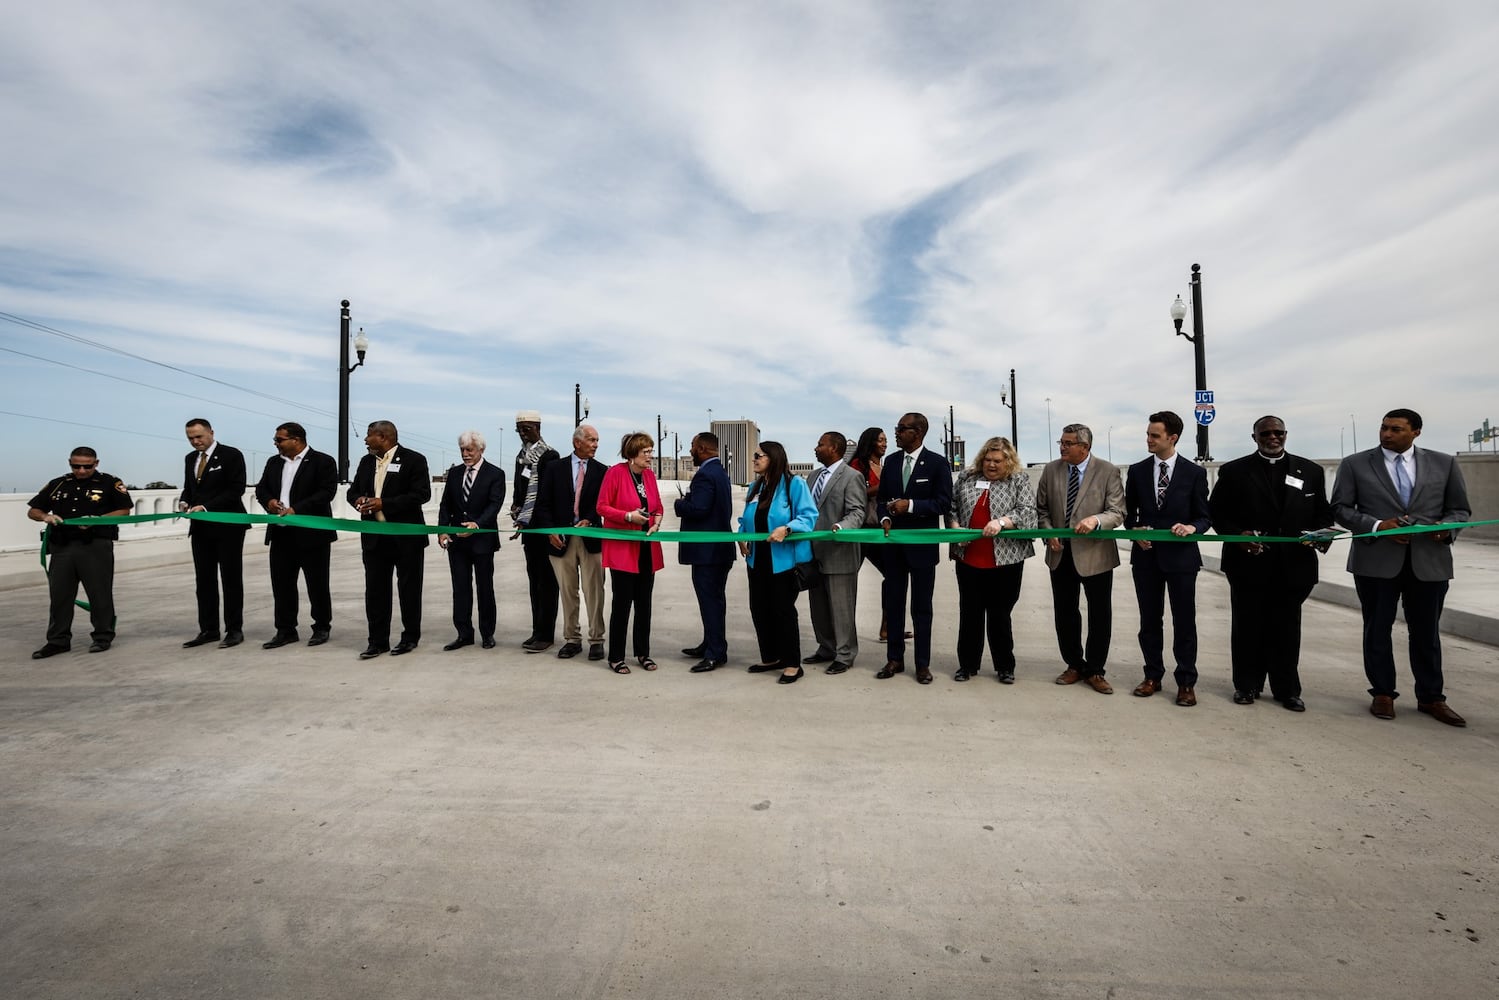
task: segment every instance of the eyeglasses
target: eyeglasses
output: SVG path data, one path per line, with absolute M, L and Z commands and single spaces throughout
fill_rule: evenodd
M 1082 441 L 1077 440 L 1058 439 L 1057 444 L 1060 448 L 1065 449 L 1081 445 Z
M 753 460 L 759 460 L 766 457 L 763 453 L 757 451 L 753 455 Z
M 273 443 L 276 444 L 284 443 L 287 441 L 292 440 L 290 437 L 273 437 Z
M 95 468 L 97 463 L 70 463 L 70 468 L 77 470 L 86 470 Z
M 1284 429 L 1268 429 L 1255 432 L 1255 436 L 1262 438 L 1275 437 L 1285 437 L 1288 432 Z

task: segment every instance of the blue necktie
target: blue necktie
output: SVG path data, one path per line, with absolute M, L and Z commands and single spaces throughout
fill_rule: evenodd
M 1403 455 L 1397 455 L 1395 461 L 1395 486 L 1403 506 L 1408 507 L 1412 491 L 1411 483 L 1406 472 Z

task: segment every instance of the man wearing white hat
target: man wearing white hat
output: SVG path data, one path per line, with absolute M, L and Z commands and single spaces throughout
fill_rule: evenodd
M 532 615 L 531 635 L 522 645 L 528 653 L 538 653 L 550 647 L 554 642 L 560 590 L 551 563 L 547 535 L 523 535 L 521 541 L 525 556 Z M 517 529 L 529 527 L 533 518 L 542 472 L 546 465 L 561 456 L 541 438 L 541 413 L 535 410 L 522 410 L 516 413 L 516 432 L 522 444 L 515 463 L 511 515 Z

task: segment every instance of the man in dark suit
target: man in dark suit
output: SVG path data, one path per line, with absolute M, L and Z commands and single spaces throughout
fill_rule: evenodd
M 382 654 L 403 655 L 417 648 L 421 633 L 422 591 L 425 550 L 430 543 L 427 535 L 396 535 L 361 533 L 361 542 L 366 588 L 365 600 L 368 629 L 368 645 L 358 658 L 369 659 Z M 425 456 L 399 445 L 397 428 L 391 421 L 381 420 L 369 424 L 365 441 L 370 453 L 363 457 L 346 494 L 346 500 L 360 512 L 362 521 L 425 524 L 423 507 L 431 498 L 431 478 Z M 392 604 L 392 572 L 396 579 L 402 626 L 400 640 L 393 648 L 390 644 Z
M 269 547 L 269 569 L 273 594 L 275 634 L 262 648 L 273 649 L 298 641 L 298 602 L 297 579 L 299 572 L 305 581 L 313 630 L 308 646 L 317 646 L 328 642 L 331 628 L 332 606 L 330 587 L 330 547 L 337 534 L 331 530 L 283 525 L 267 525 L 266 543 Z M 338 483 L 337 465 L 333 457 L 309 448 L 304 427 L 298 423 L 290 422 L 277 426 L 273 440 L 279 454 L 270 458 L 256 487 L 256 500 L 268 513 L 278 516 L 300 515 L 330 517 Z
M 682 649 L 682 654 L 699 659 L 690 672 L 709 672 L 725 664 L 727 659 L 726 618 L 726 581 L 737 556 L 733 542 L 689 543 L 678 544 L 678 562 L 691 567 L 691 577 L 703 627 L 702 640 L 698 645 Z M 710 430 L 693 437 L 690 450 L 696 469 L 687 493 L 675 501 L 674 507 L 682 532 L 727 532 L 731 530 L 732 486 L 719 456 L 720 440 Z
M 529 534 L 520 537 L 525 559 L 531 610 L 531 634 L 521 645 L 527 653 L 539 653 L 553 645 L 559 597 L 557 579 L 551 564 L 551 543 L 545 535 Z M 511 516 L 517 530 L 530 527 L 542 473 L 547 465 L 561 456 L 541 438 L 541 413 L 533 409 L 517 412 L 515 429 L 521 443 L 514 468 Z
M 581 606 L 586 603 L 588 614 L 589 660 L 604 659 L 604 578 L 601 539 L 557 534 L 548 536 L 549 552 L 563 611 L 563 644 L 557 656 L 566 660 L 582 653 Z M 594 459 L 600 440 L 596 428 L 583 423 L 574 430 L 571 455 L 545 465 L 536 499 L 531 528 L 595 527 L 600 525 L 597 509 L 598 495 L 607 467 Z
M 1100 694 L 1114 693 L 1105 675 L 1112 634 L 1113 569 L 1119 565 L 1118 547 L 1113 539 L 1085 537 L 1093 532 L 1118 528 L 1124 519 L 1124 489 L 1117 466 L 1091 454 L 1092 431 L 1086 425 L 1075 423 L 1064 426 L 1057 444 L 1062 456 L 1046 465 L 1037 480 L 1038 525 L 1042 528 L 1072 528 L 1073 537 L 1046 539 L 1046 560 L 1050 573 L 1057 641 L 1066 668 L 1055 680 L 1060 686 L 1082 682 Z M 1087 636 L 1085 645 L 1080 600 L 1085 596 L 1087 603 Z
M 1363 658 L 1372 696 L 1371 715 L 1392 720 L 1398 693 L 1391 632 L 1398 604 L 1403 605 L 1409 636 L 1409 652 L 1419 710 L 1450 726 L 1466 726 L 1465 720 L 1447 705 L 1443 689 L 1439 621 L 1453 570 L 1452 530 L 1357 539 L 1351 542 L 1347 569 L 1353 574 L 1363 613 Z M 1471 513 L 1464 480 L 1453 456 L 1413 446 L 1422 429 L 1422 418 L 1414 410 L 1400 408 L 1387 413 L 1380 424 L 1380 447 L 1348 457 L 1338 468 L 1331 504 L 1336 522 L 1356 533 L 1377 533 L 1403 526 L 1468 521 Z
M 905 413 L 895 428 L 898 451 L 885 462 L 877 496 L 880 521 L 887 533 L 893 528 L 903 530 L 940 528 L 952 505 L 952 471 L 945 457 L 922 446 L 930 424 L 921 413 Z M 906 602 L 909 586 L 915 650 L 916 681 L 931 684 L 930 655 L 933 616 L 932 603 L 937 566 L 941 559 L 940 544 L 886 545 L 883 596 L 889 633 L 886 664 L 875 676 L 884 680 L 904 671 Z
M 505 499 L 506 482 L 503 470 L 483 459 L 487 441 L 479 431 L 469 430 L 457 437 L 462 462 L 448 470 L 437 518 L 438 525 L 492 530 L 482 533 L 442 534 L 438 536 L 439 545 L 447 551 L 453 590 L 453 619 L 457 637 L 442 648 L 447 652 L 473 644 L 475 640 L 473 608 L 477 590 L 479 630 L 483 648 L 494 649 L 497 614 L 494 586 L 494 557 L 500 543 L 495 529 Z
M 1299 674 L 1302 607 L 1318 581 L 1318 548 L 1308 544 L 1224 542 L 1220 562 L 1230 587 L 1232 672 L 1235 704 L 1252 705 L 1268 679 L 1273 698 L 1289 711 L 1305 711 Z M 1209 500 L 1213 526 L 1218 535 L 1262 535 L 1288 537 L 1331 526 L 1333 516 L 1326 495 L 1324 470 L 1313 461 L 1285 452 L 1287 433 L 1283 420 L 1268 414 L 1254 423 L 1252 436 L 1258 451 L 1222 465 Z
M 243 545 L 249 524 L 221 524 L 195 520 L 188 523 L 194 565 L 198 616 L 198 635 L 182 644 L 185 649 L 219 641 L 219 597 L 222 578 L 224 637 L 219 648 L 235 647 L 243 642 Z M 238 449 L 217 443 L 209 421 L 196 417 L 185 424 L 185 434 L 193 449 L 184 459 L 184 486 L 178 505 L 181 512 L 247 513 L 243 499 L 248 475 L 243 455 Z
M 1198 646 L 1195 619 L 1195 584 L 1202 562 L 1197 542 L 1166 542 L 1158 544 L 1143 540 L 1132 542 L 1130 560 L 1140 617 L 1139 642 L 1144 660 L 1144 678 L 1132 693 L 1146 698 L 1161 690 L 1164 673 L 1164 603 L 1169 594 L 1173 625 L 1174 678 L 1178 687 L 1176 705 L 1194 707 Z M 1201 467 L 1182 459 L 1174 448 L 1185 426 L 1181 417 L 1172 411 L 1159 411 L 1148 418 L 1146 445 L 1151 457 L 1129 466 L 1125 486 L 1126 528 L 1169 530 L 1174 537 L 1185 538 L 1206 532 L 1211 525 L 1206 473 Z

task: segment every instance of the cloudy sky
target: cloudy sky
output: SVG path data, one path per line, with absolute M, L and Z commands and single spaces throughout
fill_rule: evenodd
M 78 3 L 10 6 L 0 38 L 0 422 L 12 444 L 0 488 L 30 492 L 62 470 L 72 444 L 94 444 L 106 469 L 134 482 L 181 479 L 182 421 L 201 414 L 261 464 L 277 421 L 303 421 L 315 447 L 336 452 L 338 301 L 348 297 L 373 346 L 353 381 L 353 423 L 389 417 L 435 465 L 456 460 L 453 436 L 471 426 L 490 435 L 490 458 L 513 461 L 515 409 L 542 409 L 548 438 L 565 447 L 577 381 L 607 442 L 662 419 L 686 439 L 709 419 L 747 417 L 803 458 L 822 429 L 859 430 L 919 409 L 973 442 L 1010 429 L 999 391 L 1017 369 L 1021 457 L 1040 462 L 1065 421 L 1087 422 L 1115 462 L 1141 457 L 1146 413 L 1193 408 L 1193 347 L 1173 334 L 1168 312 L 1195 262 L 1203 264 L 1208 379 L 1219 401 L 1211 451 L 1222 460 L 1249 450 L 1248 424 L 1264 411 L 1287 418 L 1293 451 L 1324 457 L 1372 445 L 1384 410 L 1409 405 L 1426 416 L 1424 444 L 1453 452 L 1495 407 L 1492 268 L 1499 255 L 1498 7 L 1486 2 L 1156 3 L 596 2 Z

